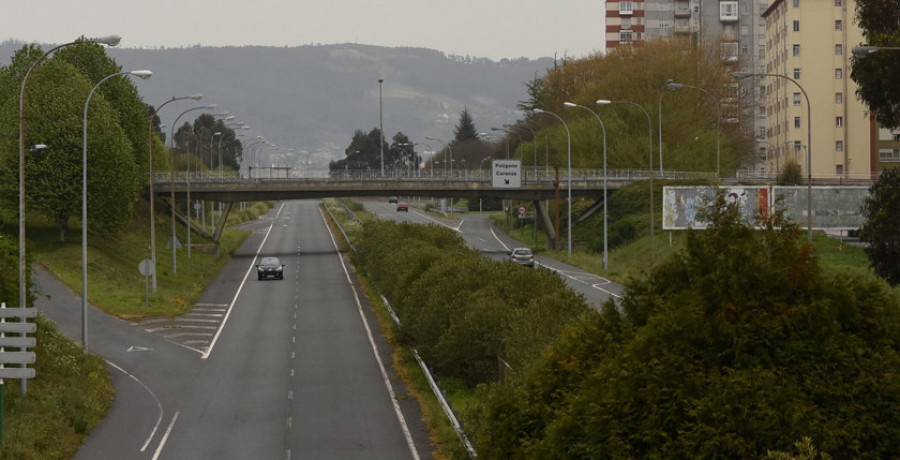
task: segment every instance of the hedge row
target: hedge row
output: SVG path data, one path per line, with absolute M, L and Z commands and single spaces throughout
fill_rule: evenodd
M 397 335 L 404 344 L 415 347 L 438 376 L 455 378 L 470 386 L 498 380 L 498 359 L 503 359 L 514 369 L 522 369 L 536 358 L 549 343 L 557 338 L 563 329 L 590 311 L 583 297 L 571 291 L 559 277 L 547 270 L 533 269 L 490 259 L 467 247 L 461 237 L 452 231 L 440 226 L 377 221 L 364 224 L 355 259 L 358 269 L 369 277 L 390 302 L 402 322 Z

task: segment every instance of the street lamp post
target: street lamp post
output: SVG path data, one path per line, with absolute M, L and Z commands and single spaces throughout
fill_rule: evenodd
M 661 178 L 662 180 L 663 176 L 663 160 L 662 137 L 662 100 L 666 90 L 672 90 L 668 85 L 675 81 L 671 79 L 668 79 L 665 85 L 661 88 L 658 109 L 658 140 L 659 170 Z
M 26 253 L 25 240 L 26 236 L 25 211 L 25 141 L 24 137 L 25 129 L 25 117 L 24 104 L 27 82 L 34 69 L 50 54 L 63 47 L 87 42 L 116 46 L 121 41 L 121 37 L 115 35 L 104 37 L 79 40 L 62 44 L 48 50 L 31 65 L 23 78 L 20 91 L 19 110 L 19 229 L 19 308 L 26 308 L 26 288 Z M 20 379 L 21 393 L 25 395 L 27 387 L 26 379 Z
M 572 221 L 571 208 L 572 196 L 571 191 L 572 183 L 571 160 L 571 136 L 569 128 L 564 119 L 555 113 L 537 108 L 532 111 L 539 114 L 545 113 L 551 115 L 559 120 L 563 125 L 567 134 L 567 148 L 568 170 L 568 177 L 567 181 L 568 185 L 568 223 L 568 237 L 567 246 L 569 259 L 572 255 Z M 605 263 L 605 255 L 604 257 L 604 265 Z
M 537 158 L 536 133 L 531 129 L 527 127 L 518 125 L 515 125 L 511 127 L 519 128 L 520 127 L 528 131 L 532 134 L 533 152 L 534 156 L 534 160 L 533 167 L 534 165 L 535 176 L 537 172 Z M 506 128 L 510 126 L 504 125 Z
M 604 175 L 603 190 L 603 213 L 604 217 L 603 246 L 603 254 L 602 267 L 605 272 L 608 268 L 608 227 L 607 220 L 608 216 L 607 207 L 607 147 L 607 137 L 604 124 L 598 114 L 586 106 L 575 104 L 568 101 L 563 104 L 567 107 L 575 107 L 583 109 L 591 113 L 597 120 L 600 124 L 603 136 L 603 165 Z
M 172 262 L 173 274 L 177 274 L 177 257 L 176 216 L 175 209 L 176 205 L 175 196 L 175 187 L 174 182 L 175 178 L 174 169 L 174 162 L 171 162 L 170 168 L 171 176 L 171 217 L 172 233 L 171 237 L 172 253 Z M 174 151 L 174 131 L 180 118 L 187 113 L 192 111 L 204 109 L 210 110 L 216 108 L 217 104 L 211 104 L 204 106 L 200 106 L 191 108 L 184 111 L 176 117 L 170 129 L 170 149 Z M 188 220 L 187 228 L 188 236 L 190 233 L 190 222 Z M 187 206 L 187 210 L 190 214 L 190 204 L 188 201 Z
M 219 143 L 220 146 L 223 132 L 213 132 L 210 141 L 209 173 L 216 171 L 213 165 L 215 159 L 214 146 L 214 141 L 217 136 L 220 138 Z M 215 228 L 215 203 L 211 201 L 210 226 L 211 230 Z M 202 219 L 204 223 L 203 227 L 205 228 L 205 220 L 206 216 L 205 205 L 205 199 L 203 202 L 202 215 Z M 232 119 L 235 117 L 231 116 L 228 118 Z
M 384 151 L 383 147 L 385 138 L 383 128 L 383 104 L 382 90 L 384 78 L 378 78 L 379 86 L 379 123 L 380 137 L 379 142 L 380 160 L 381 176 L 384 177 Z
M 102 79 L 93 87 L 88 96 L 84 107 L 83 126 L 82 201 L 82 339 L 84 352 L 88 353 L 87 324 L 87 220 L 87 121 L 89 104 L 94 93 L 103 83 L 111 78 L 122 75 L 131 75 L 139 77 L 146 80 L 152 76 L 152 72 L 148 70 L 137 70 L 131 71 L 118 72 L 107 76 Z
M 721 106 L 718 99 L 708 91 L 699 87 L 686 84 L 676 83 L 670 79 L 666 85 L 668 89 L 677 90 L 687 87 L 703 92 L 712 99 L 715 103 L 717 111 L 717 134 L 716 157 L 716 181 L 718 182 L 720 175 L 720 149 L 721 127 Z
M 865 46 L 859 46 L 852 49 L 852 54 L 857 57 L 863 57 L 881 50 L 891 50 L 895 51 L 900 50 L 900 47 L 887 47 L 879 46 L 867 45 Z
M 812 185 L 811 170 L 812 166 L 811 161 L 812 156 L 811 153 L 811 107 L 809 98 L 805 90 L 796 80 L 781 74 L 742 72 L 734 72 L 730 75 L 737 79 L 742 79 L 754 76 L 768 76 L 782 78 L 788 80 L 798 87 L 802 93 L 806 101 L 807 107 L 807 129 L 808 133 L 807 148 L 807 230 L 808 244 L 812 245 Z
M 448 149 L 449 153 L 449 161 L 450 163 L 449 168 L 450 168 L 449 172 L 449 176 L 452 176 L 453 172 L 452 166 L 453 160 L 453 156 L 452 149 L 450 143 L 448 143 L 439 138 L 431 137 L 426 136 L 425 139 L 440 142 Z
M 158 106 L 151 116 L 148 130 L 149 134 L 148 146 L 149 158 L 149 179 L 150 233 L 151 251 L 152 273 L 151 271 L 153 293 L 157 293 L 156 260 L 155 227 L 155 215 L 153 185 L 154 180 L 153 173 L 152 139 L 153 125 L 153 120 L 158 114 L 162 107 L 171 102 L 188 99 L 197 100 L 202 99 L 203 95 L 198 93 L 189 96 L 179 97 L 174 97 Z
M 650 201 L 650 245 L 651 253 L 654 253 L 654 199 L 653 178 L 652 155 L 652 122 L 649 113 L 642 105 L 629 101 L 614 101 L 601 99 L 596 101 L 596 104 L 600 106 L 617 103 L 624 104 L 629 104 L 637 107 L 641 109 L 645 115 L 648 121 L 648 155 L 649 167 L 648 171 L 649 175 Z
M 514 134 L 519 137 L 520 143 L 523 142 L 523 138 L 518 132 L 510 130 L 506 128 L 500 128 L 492 127 L 491 130 L 494 131 L 501 131 L 507 134 L 506 139 L 506 143 L 507 149 L 506 151 L 507 155 L 507 159 L 510 159 L 509 143 L 509 139 L 508 134 Z

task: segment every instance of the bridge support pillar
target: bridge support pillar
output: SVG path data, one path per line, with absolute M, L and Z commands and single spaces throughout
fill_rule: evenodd
M 553 224 L 549 211 L 549 201 L 534 200 L 534 204 L 536 212 L 536 219 L 539 219 L 542 227 L 546 230 L 547 239 L 545 243 L 545 247 L 550 248 L 554 247 L 553 243 L 554 243 L 557 237 L 557 232 Z

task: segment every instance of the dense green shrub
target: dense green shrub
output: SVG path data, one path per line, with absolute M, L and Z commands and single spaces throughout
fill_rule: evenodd
M 900 458 L 900 355 L 900 298 L 878 279 L 860 276 L 831 277 L 822 273 L 796 227 L 775 215 L 760 232 L 742 224 L 736 212 L 725 207 L 720 199 L 718 210 L 709 214 L 713 229 L 690 233 L 685 250 L 654 269 L 647 279 L 631 282 L 622 306 L 626 315 L 607 307 L 602 315 L 586 315 L 581 324 L 573 326 L 524 372 L 514 375 L 511 383 L 481 388 L 478 408 L 467 418 L 481 458 L 761 458 L 770 449 L 789 450 L 796 440 L 811 436 L 821 450 L 837 458 Z
M 375 221 L 365 225 L 355 258 L 357 265 L 388 299 L 402 321 L 397 334 L 402 342 L 416 348 L 437 374 L 454 378 L 473 386 L 498 379 L 498 357 L 517 369 L 522 369 L 538 355 L 546 344 L 555 339 L 560 330 L 586 310 L 584 299 L 570 291 L 559 277 L 546 270 L 535 270 L 489 259 L 469 248 L 457 234 L 443 227 Z
M 860 231 L 860 239 L 866 244 L 865 251 L 875 272 L 893 286 L 900 286 L 900 234 L 897 230 L 900 225 L 900 169 L 893 168 L 885 170 L 880 174 L 878 179 L 869 189 L 869 193 L 864 202 L 861 211 L 866 220 Z

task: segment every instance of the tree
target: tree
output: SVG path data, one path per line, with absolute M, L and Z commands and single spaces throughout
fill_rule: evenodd
M 543 79 L 535 75 L 531 81 L 525 83 L 526 87 L 526 91 L 528 95 L 528 99 L 517 102 L 516 106 L 518 110 L 530 114 L 534 109 L 542 106 L 541 98 L 544 94 L 544 87 L 545 83 Z
M 133 77 L 122 76 L 105 81 L 97 90 L 116 112 L 119 126 L 123 129 L 131 146 L 131 152 L 134 165 L 134 175 L 135 185 L 130 188 L 135 194 L 132 198 L 136 198 L 136 193 L 146 184 L 146 174 L 149 168 L 149 152 L 148 135 L 150 120 L 146 113 L 146 106 L 139 94 Z M 92 87 L 105 77 L 123 71 L 121 65 L 107 55 L 104 46 L 90 42 L 81 45 L 63 48 L 54 55 L 54 59 L 59 59 L 71 64 L 90 80 Z
M 860 240 L 866 244 L 865 251 L 875 272 L 893 286 L 900 285 L 900 234 L 897 230 L 900 225 L 900 169 L 893 168 L 883 171 L 876 182 L 869 188 L 869 194 L 863 204 L 862 213 L 866 220 L 860 230 Z
M 415 145 L 406 135 L 401 132 L 397 132 L 393 137 L 390 147 L 386 152 L 385 167 L 393 169 L 416 171 L 422 159 L 415 150 Z
M 35 70 L 30 77 L 25 109 L 28 118 L 25 145 L 46 144 L 46 149 L 25 154 L 26 208 L 40 212 L 57 225 L 61 241 L 65 240 L 67 225 L 71 218 L 80 216 L 82 199 L 82 139 L 84 103 L 92 87 L 91 81 L 65 60 L 50 58 Z M 88 116 L 88 226 L 92 231 L 112 232 L 130 219 L 137 190 L 136 169 L 130 143 L 118 120 L 118 115 L 101 94 L 94 94 Z M 18 206 L 18 165 L 17 124 L 4 124 L 0 170 L 2 195 L 10 209 Z M 18 91 L 25 69 L 42 54 L 39 48 L 25 47 L 14 56 L 6 75 L 10 80 L 0 86 L 4 91 L 15 90 L 15 96 L 4 95 L 1 119 L 14 121 L 18 113 Z
M 332 174 L 338 173 L 349 170 L 370 170 L 380 169 L 381 161 L 380 155 L 382 150 L 387 153 L 391 147 L 385 142 L 381 144 L 381 131 L 377 128 L 373 128 L 368 134 L 359 129 L 355 132 L 350 144 L 345 150 L 345 158 L 340 160 L 333 161 L 329 163 L 329 169 Z M 380 143 L 382 147 L 378 147 Z
M 782 168 L 777 177 L 777 183 L 780 185 L 801 185 L 804 183 L 804 179 L 800 165 L 795 160 L 789 160 Z
M 460 116 L 459 121 L 454 130 L 455 135 L 454 140 L 455 143 L 462 143 L 478 139 L 478 133 L 476 129 L 472 118 L 467 109 L 468 108 L 464 108 Z
M 530 366 L 514 374 L 512 383 L 483 389 L 473 425 L 479 455 L 492 458 L 761 458 L 769 450 L 786 450 L 805 436 L 816 440 L 817 448 L 838 458 L 894 458 L 900 455 L 900 413 L 892 409 L 900 403 L 900 302 L 884 282 L 868 275 L 829 274 L 820 270 L 797 226 L 776 213 L 761 223 L 762 231 L 742 223 L 738 209 L 727 206 L 721 193 L 703 218 L 713 224 L 708 230 L 689 231 L 685 249 L 653 269 L 646 278 L 630 282 L 618 310 L 611 304 L 569 330 Z
M 857 93 L 873 112 L 877 121 L 888 128 L 900 128 L 900 80 L 895 78 L 896 70 L 900 65 L 900 51 L 879 51 L 863 57 L 853 57 L 851 76 L 859 86 Z M 876 46 L 893 47 L 900 47 L 900 2 L 893 0 L 856 0 L 856 16 L 868 44 Z
M 648 129 L 646 116 L 641 110 L 628 104 L 613 104 L 602 107 L 595 105 L 598 98 L 633 102 L 642 106 L 652 115 L 654 151 L 657 141 L 657 113 L 662 113 L 662 149 L 665 155 L 665 170 L 700 171 L 716 171 L 717 108 L 701 91 L 662 91 L 667 79 L 706 89 L 720 101 L 730 98 L 729 88 L 733 82 L 728 69 L 716 53 L 718 48 L 689 47 L 684 41 L 661 40 L 649 41 L 642 47 L 621 47 L 606 54 L 599 54 L 576 60 L 565 60 L 538 81 L 526 83 L 530 98 L 522 106 L 548 110 L 565 117 L 571 132 L 573 168 L 602 168 L 602 134 L 596 119 L 588 111 L 567 109 L 563 102 L 573 102 L 596 110 L 602 119 L 608 135 L 608 168 L 648 168 Z M 721 123 L 721 170 L 723 175 L 754 160 L 756 150 L 752 139 L 738 124 Z M 539 149 L 547 153 L 547 164 L 565 167 L 567 161 L 567 137 L 563 125 L 551 115 L 528 115 L 527 120 L 541 129 Z M 529 152 L 534 147 L 528 142 L 521 148 Z M 653 156 L 657 162 L 658 150 Z

